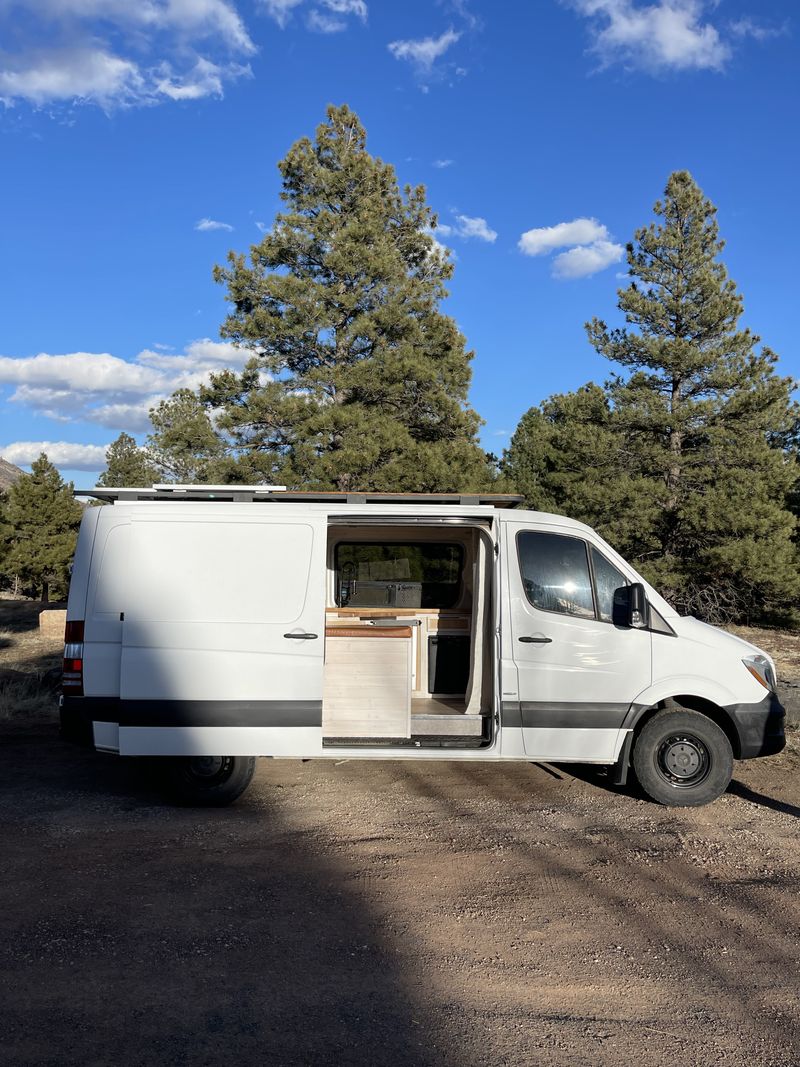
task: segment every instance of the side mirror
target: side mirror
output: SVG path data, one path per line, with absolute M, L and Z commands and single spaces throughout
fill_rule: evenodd
M 640 582 L 617 588 L 614 593 L 612 618 L 615 625 L 627 627 L 641 628 L 647 626 L 648 618 L 648 608 L 645 588 Z

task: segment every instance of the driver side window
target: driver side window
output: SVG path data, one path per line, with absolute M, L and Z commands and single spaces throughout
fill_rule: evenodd
M 518 536 L 518 552 L 523 588 L 530 603 L 542 610 L 591 619 L 596 618 L 586 543 L 578 538 L 543 532 L 522 531 Z

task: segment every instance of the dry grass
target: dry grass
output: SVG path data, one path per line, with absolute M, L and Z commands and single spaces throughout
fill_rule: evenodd
M 800 633 L 796 632 L 740 626 L 731 626 L 727 629 L 734 634 L 766 651 L 775 661 L 779 678 L 793 681 L 800 680 Z
M 8 722 L 14 720 L 38 720 L 51 719 L 58 710 L 57 695 L 48 687 L 43 685 L 40 678 L 33 673 L 21 679 L 4 680 L 0 677 L 0 722 Z
M 39 633 L 38 617 L 43 605 L 35 601 L 19 601 L 0 598 L 0 721 L 6 722 L 26 720 L 43 721 L 56 718 L 58 708 L 57 695 L 45 677 L 48 672 L 60 667 L 64 644 L 59 638 L 45 637 Z

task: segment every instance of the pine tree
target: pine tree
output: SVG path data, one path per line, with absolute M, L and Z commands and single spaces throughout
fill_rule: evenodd
M 632 561 L 644 562 L 659 550 L 653 531 L 658 517 L 647 483 L 638 475 L 635 457 L 628 455 L 626 438 L 619 430 L 607 391 L 592 382 L 571 393 L 554 395 L 527 411 L 522 417 L 503 457 L 501 468 L 509 488 L 524 495 L 527 507 L 569 516 L 592 526 Z
M 646 570 L 681 606 L 709 611 L 720 605 L 737 615 L 779 606 L 798 592 L 797 554 L 793 542 L 795 522 L 785 503 L 796 476 L 795 464 L 783 447 L 796 415 L 790 398 L 792 381 L 776 374 L 777 357 L 767 348 L 756 349 L 760 339 L 738 325 L 744 304 L 719 257 L 725 243 L 719 239 L 715 208 L 686 171 L 671 174 L 663 198 L 653 208 L 658 220 L 637 231 L 627 253 L 632 283 L 618 293 L 627 326 L 611 330 L 597 318 L 586 325 L 594 349 L 628 373 L 614 376 L 607 387 L 616 430 L 624 436 L 630 524 L 645 522 L 655 543 L 644 559 Z
M 0 492 L 0 585 L 6 574 L 5 562 L 10 545 L 11 537 L 11 528 L 7 518 L 7 496 L 5 492 Z
M 216 431 L 206 408 L 196 393 L 184 387 L 149 412 L 154 432 L 147 437 L 147 452 L 164 480 L 187 484 L 210 483 L 224 480 L 218 472 L 218 466 L 224 462 L 226 449 L 223 440 Z
M 52 593 L 59 598 L 66 594 L 69 568 L 74 552 L 82 511 L 72 494 L 73 484 L 65 484 L 57 470 L 43 452 L 32 466 L 32 473 L 21 477 L 8 489 L 5 518 L 10 528 L 10 543 L 2 565 L 6 577 L 16 579 L 46 602 Z
M 365 131 L 354 113 L 345 106 L 331 107 L 313 142 L 305 137 L 294 144 L 280 165 L 285 208 L 249 257 L 231 252 L 227 268 L 217 267 L 214 278 L 227 286 L 232 309 L 221 334 L 251 349 L 254 354 L 242 374 L 222 373 L 200 394 L 205 404 L 215 410 L 216 426 L 226 437 L 232 457 L 215 467 L 227 478 L 241 477 L 315 489 L 406 491 L 481 489 L 489 476 L 486 460 L 477 443 L 479 419 L 467 404 L 471 356 L 453 320 L 438 310 L 454 266 L 430 236 L 437 223 L 421 186 L 400 191 L 393 167 L 367 153 Z
M 99 476 L 98 485 L 112 487 L 147 487 L 159 481 L 159 471 L 146 450 L 139 448 L 132 436 L 123 432 L 109 446 L 106 452 L 106 470 Z

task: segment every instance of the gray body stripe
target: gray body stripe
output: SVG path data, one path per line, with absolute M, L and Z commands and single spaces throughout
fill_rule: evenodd
M 67 697 L 71 711 L 79 709 L 94 720 L 118 722 L 121 727 L 181 727 L 204 726 L 241 727 L 322 727 L 322 701 L 289 701 L 253 701 L 133 700 L 93 697 Z
M 621 727 L 630 707 L 629 703 L 612 703 L 590 704 L 579 702 L 523 702 L 503 702 L 503 725 L 508 726 L 520 726 L 527 728 L 617 729 Z

